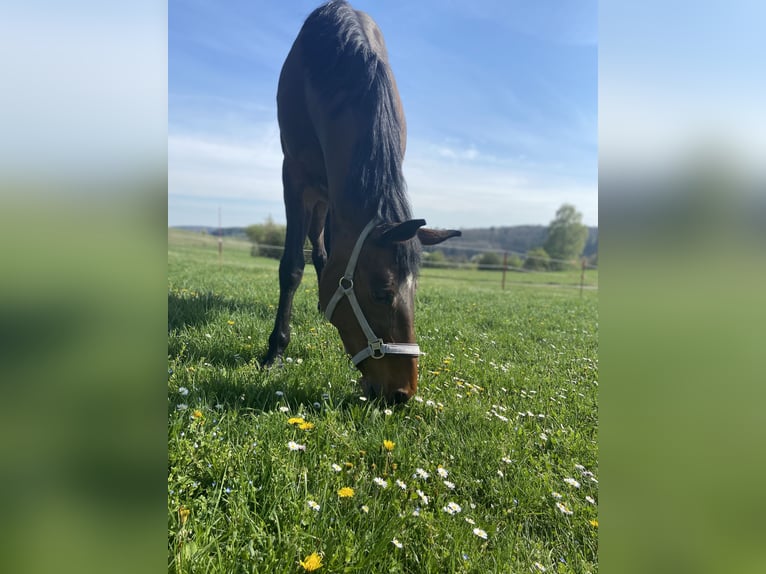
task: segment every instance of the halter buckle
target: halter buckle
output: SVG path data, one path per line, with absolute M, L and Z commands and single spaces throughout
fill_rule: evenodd
M 383 343 L 382 339 L 378 339 L 375 341 L 369 341 L 369 347 L 372 353 L 371 356 L 374 359 L 380 359 L 385 356 L 385 352 L 383 348 L 384 343 Z

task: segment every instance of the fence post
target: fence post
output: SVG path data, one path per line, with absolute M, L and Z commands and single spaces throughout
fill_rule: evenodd
M 507 251 L 505 252 L 504 253 L 503 263 L 502 282 L 502 290 L 506 289 L 505 288 L 506 277 L 507 265 L 507 259 L 508 255 Z

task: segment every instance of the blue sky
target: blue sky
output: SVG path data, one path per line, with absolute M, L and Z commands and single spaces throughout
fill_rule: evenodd
M 597 165 L 598 99 L 597 6 L 595 1 L 399 1 L 356 0 L 352 5 L 371 14 L 383 31 L 407 118 L 408 145 L 404 168 L 414 213 L 435 227 L 474 227 L 549 223 L 562 202 L 574 203 L 588 225 L 598 225 Z M 319 4 L 315 1 L 169 1 L 168 10 L 168 225 L 216 225 L 219 205 L 225 227 L 261 222 L 268 216 L 284 222 L 280 173 L 281 163 L 275 96 L 280 67 L 306 16 Z

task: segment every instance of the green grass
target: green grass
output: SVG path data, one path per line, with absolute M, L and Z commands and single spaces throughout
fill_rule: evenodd
M 418 399 L 392 411 L 360 398 L 356 371 L 344 355 L 337 332 L 316 310 L 316 278 L 310 265 L 295 299 L 292 340 L 284 367 L 265 371 L 258 368 L 273 321 L 278 294 L 276 261 L 250 257 L 247 243 L 225 241 L 223 262 L 219 262 L 216 243 L 174 231 L 169 235 L 168 524 L 168 563 L 170 572 L 303 572 L 299 562 L 315 551 L 323 556 L 321 572 L 537 572 L 536 562 L 551 572 L 597 572 L 597 513 L 598 487 L 597 430 L 598 347 L 597 291 L 517 283 L 502 291 L 490 272 L 423 269 L 417 298 L 416 327 L 423 352 Z M 287 421 L 298 415 L 315 426 L 305 431 Z M 354 497 L 341 499 L 336 492 L 345 485 L 354 489 Z M 462 509 L 453 516 L 442 510 L 452 501 Z M 557 508 L 554 491 L 572 515 Z M 290 451 L 290 440 L 305 446 L 305 450 Z M 446 469 L 452 491 L 436 469 Z M 418 468 L 428 472 L 428 479 L 414 478 Z M 384 439 L 396 443 L 390 452 L 383 447 Z M 474 527 L 486 531 L 486 540 L 474 534 Z M 376 477 L 387 480 L 387 489 L 373 482 Z M 564 482 L 565 477 L 577 479 L 579 488 Z M 308 507 L 309 499 L 320 505 L 318 512 Z

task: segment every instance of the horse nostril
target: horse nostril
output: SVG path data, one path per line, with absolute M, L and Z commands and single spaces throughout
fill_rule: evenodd
M 393 396 L 393 400 L 394 404 L 402 404 L 407 402 L 410 397 L 405 391 L 399 390 L 394 392 Z

